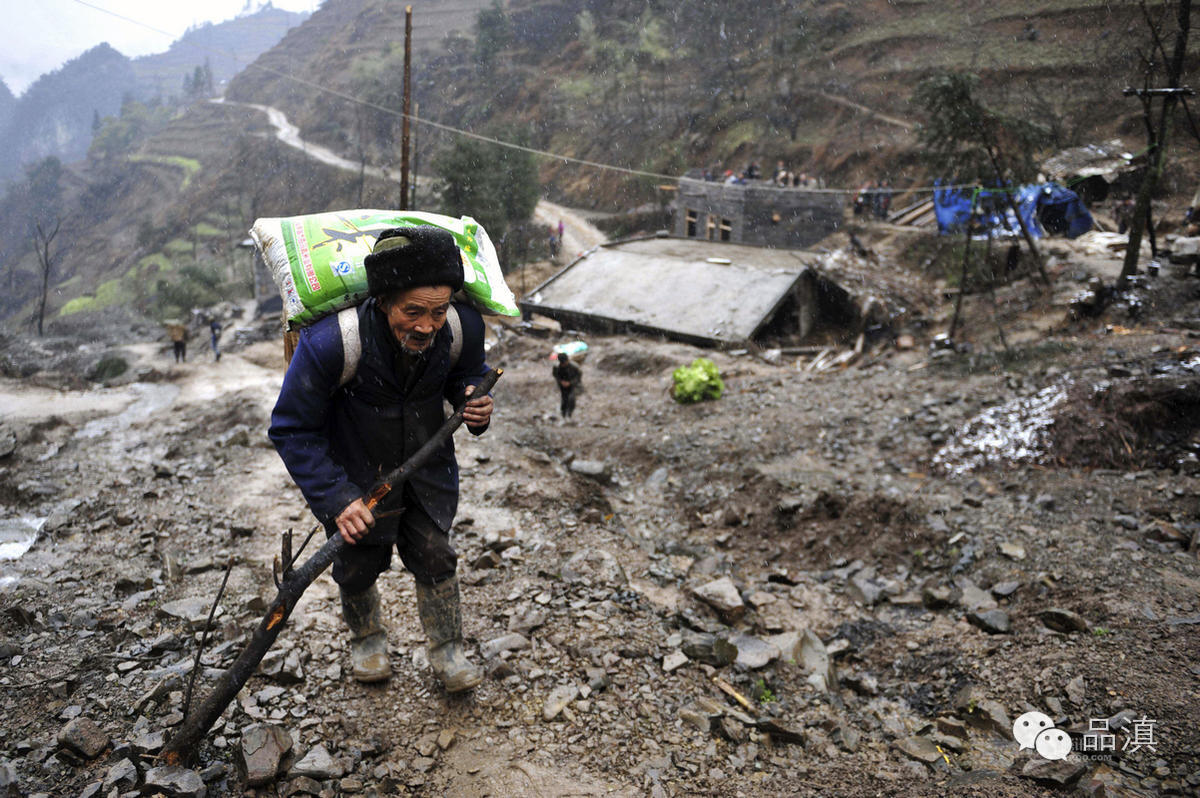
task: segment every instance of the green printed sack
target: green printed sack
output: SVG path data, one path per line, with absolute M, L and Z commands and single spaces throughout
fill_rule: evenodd
M 454 237 L 460 252 L 464 273 L 464 292 L 468 301 L 483 314 L 520 316 L 515 299 L 505 282 L 496 252 L 484 228 L 470 217 L 455 218 L 443 215 L 412 211 L 360 209 L 282 218 L 263 218 L 256 220 L 250 232 L 281 293 L 287 329 L 298 329 L 321 317 L 356 304 L 367 298 L 367 280 L 363 262 L 381 232 L 396 226 L 429 225 L 446 230 Z

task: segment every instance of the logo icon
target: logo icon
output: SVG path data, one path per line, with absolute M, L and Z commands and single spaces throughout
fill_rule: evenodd
M 1013 726 L 1013 735 L 1022 750 L 1033 749 L 1046 760 L 1064 760 L 1072 749 L 1071 737 L 1065 732 L 1055 728 L 1052 719 L 1044 713 L 1031 710 L 1018 717 Z
M 346 276 L 350 274 L 352 270 L 352 267 L 350 262 L 346 260 L 342 260 L 332 264 L 332 271 L 336 274 L 342 276 Z

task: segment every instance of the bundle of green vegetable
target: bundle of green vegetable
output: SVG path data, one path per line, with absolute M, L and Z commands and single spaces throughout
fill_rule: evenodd
M 675 400 L 681 403 L 693 403 L 705 400 L 720 398 L 725 388 L 716 365 L 708 358 L 698 358 L 688 366 L 677 368 L 673 373 L 674 386 L 672 394 Z

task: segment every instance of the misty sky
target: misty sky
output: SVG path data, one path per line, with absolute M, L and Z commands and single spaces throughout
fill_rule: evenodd
M 126 56 L 132 57 L 164 51 L 192 25 L 208 21 L 219 22 L 266 4 L 261 0 L 102 0 L 0 0 L 0 17 L 6 29 L 4 46 L 0 48 L 0 76 L 15 95 L 19 95 L 42 74 L 52 71 L 101 42 L 107 42 Z M 314 11 L 320 0 L 273 0 L 274 7 L 294 11 Z M 129 19 L 122 19 L 98 9 L 104 9 Z

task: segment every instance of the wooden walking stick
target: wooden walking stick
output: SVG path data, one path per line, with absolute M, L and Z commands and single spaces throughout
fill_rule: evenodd
M 248 680 L 278 636 L 302 594 L 321 573 L 330 566 L 338 553 L 347 545 L 340 534 L 334 533 L 319 550 L 299 567 L 293 570 L 289 536 L 284 537 L 284 566 L 276 581 L 278 592 L 249 642 L 230 668 L 221 675 L 212 691 L 196 710 L 189 714 L 164 748 L 162 756 L 168 764 L 181 764 L 194 756 L 201 740 Z M 390 492 L 399 487 L 445 443 L 462 423 L 466 401 L 491 391 L 504 370 L 495 369 L 488 372 L 474 391 L 427 442 L 402 465 L 385 476 L 371 491 L 366 502 L 368 509 L 374 509 Z

